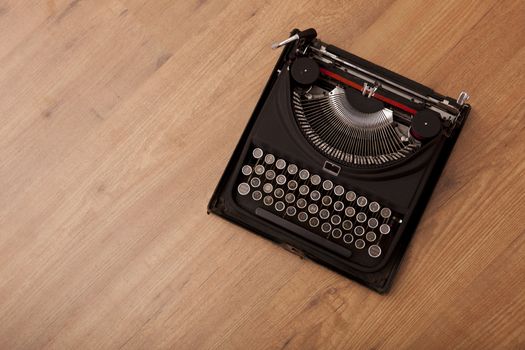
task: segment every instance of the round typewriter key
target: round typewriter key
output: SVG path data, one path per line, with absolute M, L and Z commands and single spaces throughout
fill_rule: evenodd
M 332 231 L 332 237 L 336 239 L 337 239 L 341 238 L 342 234 L 342 231 L 339 229 L 337 228 Z
M 379 223 L 378 224 L 378 220 L 375 218 L 370 218 L 368 221 L 368 226 L 373 229 L 377 227 Z
M 265 183 L 263 186 L 263 192 L 267 193 L 268 194 L 272 192 L 273 190 L 273 185 L 270 183 Z
M 261 192 L 257 190 L 252 193 L 252 197 L 255 201 L 259 201 L 262 197 L 262 193 Z
M 339 201 L 336 201 L 334 204 L 334 209 L 337 211 L 341 211 L 344 209 L 344 205 L 343 202 Z
M 345 191 L 343 186 L 339 185 L 338 185 L 334 187 L 334 193 L 338 196 L 342 196 L 344 194 L 344 190 Z
M 254 170 L 255 174 L 260 175 L 262 175 L 263 174 L 265 170 L 264 166 L 259 164 L 254 167 Z
M 261 184 L 261 180 L 258 178 L 252 178 L 250 181 L 251 186 L 255 188 L 259 187 Z
M 309 178 L 310 174 L 308 170 L 304 169 L 303 169 L 299 171 L 299 178 L 302 180 L 307 180 Z
M 319 224 L 319 219 L 316 217 L 312 217 L 311 219 L 310 217 L 309 223 L 311 227 L 317 227 Z
M 295 195 L 292 193 L 287 193 L 285 197 L 285 201 L 288 203 L 293 203 L 295 200 Z
M 276 183 L 280 185 L 284 185 L 286 182 L 286 177 L 283 175 L 281 174 L 276 177 Z
M 345 215 L 349 217 L 353 217 L 354 216 L 356 212 L 354 208 L 352 207 L 347 207 L 345 210 Z
M 299 188 L 299 193 L 302 195 L 307 195 L 309 192 L 309 187 L 306 185 L 301 185 Z
M 343 237 L 343 241 L 347 244 L 349 244 L 353 242 L 354 238 L 351 234 L 345 234 Z
M 274 163 L 275 161 L 275 156 L 272 154 L 267 154 L 264 159 L 265 163 L 270 165 Z
M 328 191 L 332 189 L 333 187 L 333 182 L 329 180 L 326 180 L 324 181 L 322 186 L 324 190 Z
M 366 197 L 362 196 L 360 196 L 357 200 L 357 205 L 361 207 L 365 207 L 366 206 L 368 201 Z
M 329 196 L 324 196 L 322 199 L 322 204 L 325 206 L 330 206 L 332 202 L 332 198 Z
M 342 224 L 343 229 L 346 230 L 351 230 L 353 225 L 351 221 L 349 220 L 344 220 Z
M 247 195 L 250 191 L 250 187 L 248 183 L 244 182 L 243 182 L 239 184 L 237 188 L 239 194 L 245 196 L 243 195 Z
M 263 202 L 265 205 L 270 206 L 274 203 L 273 197 L 272 197 L 268 195 L 264 197 Z
M 292 190 L 292 191 L 296 189 L 297 189 L 298 185 L 297 181 L 293 180 L 291 180 L 290 182 L 289 180 L 287 187 L 288 185 L 288 189 Z
M 255 148 L 252 152 L 253 157 L 257 159 L 259 159 L 263 156 L 263 152 L 262 149 L 258 148 Z
M 274 170 L 268 170 L 265 175 L 266 179 L 271 181 L 272 180 L 276 177 L 276 174 Z
M 361 212 L 356 215 L 356 220 L 360 223 L 364 223 L 366 221 L 367 217 L 365 213 Z
M 318 211 L 318 206 L 315 204 L 310 204 L 308 207 L 308 211 L 312 214 L 316 214 Z
M 308 214 L 305 212 L 300 212 L 297 217 L 300 222 L 306 222 L 308 219 Z
M 320 199 L 321 195 L 319 191 L 315 190 L 310 193 L 310 198 L 314 201 L 316 201 Z
M 351 202 L 355 200 L 357 196 L 355 192 L 354 191 L 350 191 L 346 193 L 346 199 Z
M 362 249 L 364 248 L 366 244 L 364 240 L 362 239 L 357 239 L 355 243 L 355 247 L 358 249 Z
M 368 250 L 368 253 L 370 257 L 375 258 L 379 257 L 381 254 L 381 248 L 377 245 L 371 245 Z
M 289 216 L 294 216 L 296 213 L 296 208 L 292 206 L 288 206 L 286 210 L 286 214 Z
M 326 220 L 330 216 L 330 212 L 326 209 L 322 209 L 321 211 L 320 209 L 319 215 L 322 219 Z
M 279 201 L 275 203 L 275 209 L 280 212 L 284 210 L 285 209 L 285 205 L 284 202 L 280 201 Z
M 251 175 L 252 171 L 252 167 L 249 165 L 244 165 L 241 170 L 242 174 L 246 176 L 247 176 Z
M 380 207 L 380 206 L 377 202 L 373 201 L 375 202 L 371 202 L 369 206 L 369 210 L 374 213 L 379 211 Z
M 284 195 L 284 190 L 280 188 L 276 188 L 274 192 L 274 196 L 277 198 L 282 198 Z
M 379 229 L 380 233 L 385 235 L 390 233 L 390 226 L 389 226 L 386 224 L 382 224 Z
M 384 208 L 382 209 L 381 210 L 380 215 L 384 218 L 386 219 L 390 217 L 392 213 L 390 209 L 388 208 Z
M 361 236 L 365 233 L 365 229 L 361 226 L 356 226 L 354 230 L 354 232 L 357 236 Z
M 375 241 L 376 237 L 377 238 L 375 233 L 372 231 L 370 231 L 366 233 L 365 237 L 367 241 L 371 242 Z
M 334 225 L 339 225 L 341 222 L 341 217 L 338 215 L 333 215 L 331 218 L 331 223 Z
M 280 170 L 284 169 L 286 166 L 286 161 L 282 159 L 278 159 L 275 163 L 276 168 Z
M 292 175 L 295 175 L 297 172 L 298 171 L 298 167 L 294 164 L 289 164 L 287 168 L 288 173 Z
M 320 184 L 321 183 L 321 179 L 319 175 L 312 175 L 310 179 L 310 180 L 312 184 L 312 185 L 316 186 Z
M 298 199 L 296 204 L 298 205 L 296 206 L 302 209 L 306 207 L 307 206 L 307 202 L 304 198 L 300 198 L 301 199 Z
M 325 233 L 329 233 L 331 230 L 331 225 L 328 223 L 323 223 L 321 226 L 321 230 Z

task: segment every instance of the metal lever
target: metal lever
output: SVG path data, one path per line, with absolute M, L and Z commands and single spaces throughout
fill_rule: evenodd
M 457 103 L 461 106 L 463 106 L 470 97 L 467 92 L 463 91 L 462 90 L 457 99 Z
M 273 43 L 271 47 L 273 48 L 271 49 L 276 49 L 289 43 L 303 38 L 312 39 L 313 39 L 317 36 L 317 32 L 312 28 L 310 28 L 303 31 L 301 31 L 284 40 L 280 42 Z

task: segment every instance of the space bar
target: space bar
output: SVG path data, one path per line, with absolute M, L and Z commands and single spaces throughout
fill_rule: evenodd
M 268 211 L 262 208 L 256 208 L 255 213 L 259 216 L 274 223 L 279 226 L 288 230 L 300 236 L 325 248 L 337 254 L 346 258 L 350 257 L 352 253 L 348 250 L 330 241 L 307 230 Z

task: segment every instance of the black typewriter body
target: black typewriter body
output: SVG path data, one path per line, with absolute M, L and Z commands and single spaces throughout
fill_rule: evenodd
M 209 203 L 208 210 L 273 241 L 299 255 L 318 262 L 381 293 L 390 289 L 392 279 L 442 170 L 470 110 L 465 92 L 456 100 L 438 94 L 426 87 L 317 39 L 315 31 L 311 29 L 301 32 L 295 29 L 287 41 L 260 99 Z

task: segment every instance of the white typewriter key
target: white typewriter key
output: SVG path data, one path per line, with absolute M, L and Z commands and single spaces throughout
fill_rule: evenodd
M 316 201 L 320 199 L 321 195 L 319 191 L 315 190 L 310 193 L 310 198 L 314 201 Z
M 243 182 L 239 184 L 237 188 L 239 194 L 245 196 L 243 195 L 247 195 L 250 191 L 250 185 L 248 183 L 244 182 Z
M 325 233 L 329 233 L 331 230 L 331 225 L 328 223 L 323 223 L 321 226 L 321 230 Z
M 261 191 L 257 191 L 259 190 L 252 192 L 252 198 L 256 201 L 257 201 L 261 200 L 262 196 L 262 195 Z
M 339 229 L 337 228 L 332 231 L 332 237 L 336 239 L 337 239 L 341 238 L 342 234 L 342 231 Z
M 294 216 L 296 213 L 296 208 L 292 206 L 288 206 L 286 210 L 286 214 L 289 216 Z
M 254 167 L 254 170 L 255 174 L 260 175 L 262 175 L 263 174 L 265 170 L 264 166 L 259 164 Z
M 392 213 L 390 209 L 388 208 L 383 208 L 380 213 L 381 216 L 386 219 L 390 217 Z
M 338 215 L 333 215 L 331 218 L 331 223 L 334 225 L 339 225 L 341 222 L 341 217 Z
M 386 224 L 382 224 L 379 229 L 380 233 L 385 235 L 390 233 L 390 226 L 389 226 Z
M 300 222 L 306 222 L 308 219 L 308 214 L 305 212 L 300 212 L 297 217 Z
M 380 206 L 377 202 L 373 201 L 375 202 L 371 202 L 369 206 L 369 210 L 374 213 L 379 211 L 380 207 Z
M 347 192 L 345 197 L 347 198 L 345 199 L 351 202 L 353 202 L 357 197 L 356 193 L 353 191 L 349 191 L 350 192 Z
M 284 195 L 284 190 L 280 188 L 276 188 L 274 192 L 274 196 L 277 198 L 282 198 Z
M 362 239 L 357 239 L 355 243 L 355 247 L 358 249 L 362 249 L 364 248 L 366 244 L 364 240 Z
M 275 203 L 275 209 L 280 212 L 284 210 L 285 209 L 285 205 L 284 202 L 280 201 L 279 201 Z
M 315 217 L 311 217 L 313 218 L 310 218 L 309 223 L 311 227 L 317 227 L 319 224 L 319 219 Z
M 323 196 L 322 200 L 322 204 L 325 206 L 330 206 L 332 202 L 332 198 L 329 196 Z
M 310 189 L 309 188 L 307 185 L 301 185 L 299 188 L 299 193 L 302 195 L 306 195 L 308 194 Z
M 381 254 L 381 248 L 377 245 L 371 245 L 368 250 L 368 253 L 370 257 L 375 258 L 379 257 Z
M 360 196 L 357 200 L 357 205 L 361 207 L 365 207 L 366 206 L 368 201 L 366 197 L 362 196 Z
M 324 190 L 328 191 L 332 189 L 333 187 L 333 182 L 329 180 L 326 180 L 324 181 L 322 186 Z
M 343 229 L 346 230 L 351 230 L 353 225 L 351 221 L 349 220 L 344 220 L 342 224 Z
M 244 165 L 241 170 L 242 174 L 246 176 L 247 176 L 251 175 L 252 171 L 252 167 L 249 165 Z
M 293 203 L 295 200 L 295 195 L 292 193 L 287 193 L 285 197 L 285 201 L 288 203 Z
M 295 175 L 297 172 L 298 171 L 298 167 L 294 164 L 289 164 L 287 168 L 288 173 L 292 175 Z
M 269 170 L 267 171 L 266 171 L 265 175 L 266 179 L 271 181 L 272 180 L 276 177 L 276 174 L 274 170 Z
M 377 227 L 379 223 L 378 224 L 378 220 L 375 218 L 370 218 L 368 221 L 368 226 L 373 229 Z
M 280 170 L 284 169 L 286 166 L 286 161 L 282 159 L 278 159 L 275 163 L 276 168 Z
M 343 237 L 343 241 L 347 244 L 349 244 L 353 242 L 354 238 L 351 234 L 345 234 Z
M 371 242 L 375 241 L 375 240 L 377 237 L 375 233 L 371 231 L 370 231 L 366 233 L 365 237 L 367 241 Z
M 318 175 L 312 175 L 310 179 L 312 185 L 316 186 L 320 184 L 321 182 L 321 177 Z
M 341 211 L 344 209 L 344 205 L 343 202 L 339 201 L 336 201 L 334 204 L 334 209 L 337 211 Z
M 301 198 L 297 200 L 297 207 L 301 208 L 302 209 L 306 207 L 307 205 L 307 201 L 303 198 Z
M 367 219 L 367 217 L 365 213 L 361 212 L 356 215 L 356 220 L 360 223 L 364 223 Z
M 334 187 L 334 193 L 338 196 L 342 196 L 344 194 L 344 190 L 345 191 L 343 186 L 339 185 L 338 185 Z
M 286 177 L 283 175 L 281 174 L 276 177 L 276 183 L 280 185 L 284 185 L 286 182 Z
M 252 178 L 250 181 L 251 186 L 255 188 L 259 187 L 261 184 L 261 180 L 258 178 Z
M 299 178 L 302 180 L 307 180 L 309 178 L 310 174 L 308 170 L 304 169 L 303 169 L 299 171 Z
M 272 154 L 267 154 L 264 159 L 265 163 L 270 165 L 274 163 L 275 161 L 275 156 Z
M 365 233 L 365 229 L 361 226 L 356 226 L 354 230 L 354 232 L 357 236 L 361 236 Z
M 272 197 L 268 195 L 264 197 L 263 202 L 265 205 L 270 206 L 274 203 L 273 197 Z
M 290 182 L 289 180 L 287 187 L 288 185 L 288 189 L 292 190 L 292 191 L 296 189 L 297 189 L 298 185 L 298 184 L 295 180 L 291 180 Z
M 349 217 L 353 217 L 354 216 L 356 212 L 354 208 L 352 207 L 347 207 L 345 210 L 345 215 Z
M 253 157 L 257 159 L 259 159 L 263 156 L 263 152 L 262 149 L 258 148 L 255 148 L 252 152 Z
M 273 185 L 270 183 L 265 183 L 263 186 L 263 192 L 267 193 L 268 194 L 272 192 L 273 190 Z
M 316 214 L 318 211 L 318 206 L 315 204 L 310 204 L 308 207 L 308 211 L 312 214 Z
M 326 220 L 330 216 L 330 212 L 326 209 L 322 209 L 319 213 L 319 215 L 322 219 Z

